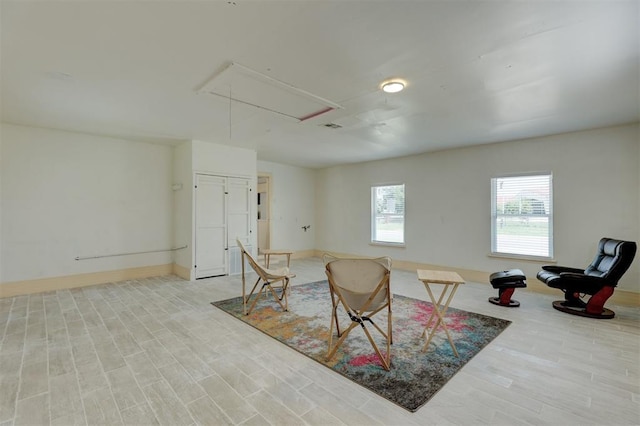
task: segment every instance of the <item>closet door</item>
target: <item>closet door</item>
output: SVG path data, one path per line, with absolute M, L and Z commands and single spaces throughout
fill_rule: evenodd
M 227 216 L 228 224 L 228 246 L 233 247 L 237 246 L 236 239 L 239 238 L 243 243 L 246 246 L 251 244 L 251 229 L 250 222 L 251 218 L 250 213 L 251 189 L 248 179 L 236 178 L 228 178 L 227 184 L 228 198 L 227 196 L 228 205 Z
M 228 178 L 227 192 L 228 219 L 228 228 L 229 266 L 228 273 L 231 275 L 242 273 L 242 256 L 236 240 L 240 239 L 250 253 L 255 253 L 251 244 L 251 218 L 250 210 L 252 197 L 252 193 L 249 180 L 240 178 Z M 246 270 L 251 266 L 245 265 Z
M 226 189 L 226 178 L 215 176 L 196 174 L 195 203 L 195 278 L 202 278 L 227 274 L 227 220 Z

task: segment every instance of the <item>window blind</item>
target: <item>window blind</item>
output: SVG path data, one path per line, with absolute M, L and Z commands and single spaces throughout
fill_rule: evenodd
M 549 258 L 553 257 L 552 224 L 553 211 L 552 200 L 552 175 L 548 173 L 499 177 L 491 179 L 492 187 L 492 254 L 511 254 L 527 256 Z

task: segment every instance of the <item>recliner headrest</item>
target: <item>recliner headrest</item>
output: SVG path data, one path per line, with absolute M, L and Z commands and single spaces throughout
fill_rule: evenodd
M 606 278 L 615 286 L 621 277 L 631 265 L 637 249 L 636 243 L 632 241 L 625 241 L 608 238 L 602 238 L 599 243 L 598 248 L 598 252 L 590 265 L 585 270 L 585 275 L 596 276 Z
M 604 254 L 610 256 L 616 256 L 618 253 L 618 248 L 623 242 L 624 241 L 609 239 L 602 239 L 602 246 L 599 250 Z

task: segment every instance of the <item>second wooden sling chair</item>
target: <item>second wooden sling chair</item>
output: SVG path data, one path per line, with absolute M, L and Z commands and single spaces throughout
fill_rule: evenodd
M 390 345 L 392 344 L 392 297 L 390 286 L 391 258 L 387 257 L 375 258 L 339 258 L 325 253 L 323 259 L 328 279 L 332 303 L 332 311 L 328 342 L 327 362 L 333 357 L 348 335 L 355 327 L 361 327 L 379 359 L 384 369 L 388 371 L 391 365 Z M 383 337 L 386 345 L 386 353 L 382 353 L 367 327 L 367 323 L 371 324 Z M 342 331 L 338 320 L 338 306 L 343 306 L 351 321 L 350 325 Z M 386 311 L 386 331 L 370 319 L 376 314 L 382 311 Z M 333 330 L 335 324 L 338 341 L 333 345 Z
M 243 314 L 248 315 L 252 312 L 261 296 L 269 292 L 284 311 L 288 311 L 288 296 L 290 279 L 296 276 L 290 272 L 288 267 L 273 269 L 266 268 L 260 265 L 246 249 L 238 238 L 237 243 L 240 248 L 242 255 L 242 284 Z M 248 295 L 246 292 L 246 286 L 245 259 L 257 275 L 257 279 Z M 247 311 L 247 306 L 251 300 L 251 305 Z

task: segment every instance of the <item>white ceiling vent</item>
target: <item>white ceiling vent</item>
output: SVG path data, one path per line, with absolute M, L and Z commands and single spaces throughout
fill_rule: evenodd
M 197 92 L 203 94 L 209 94 L 225 98 L 288 117 L 300 122 L 312 119 L 330 111 L 343 108 L 338 104 L 246 67 L 237 63 L 232 62 L 201 87 Z

